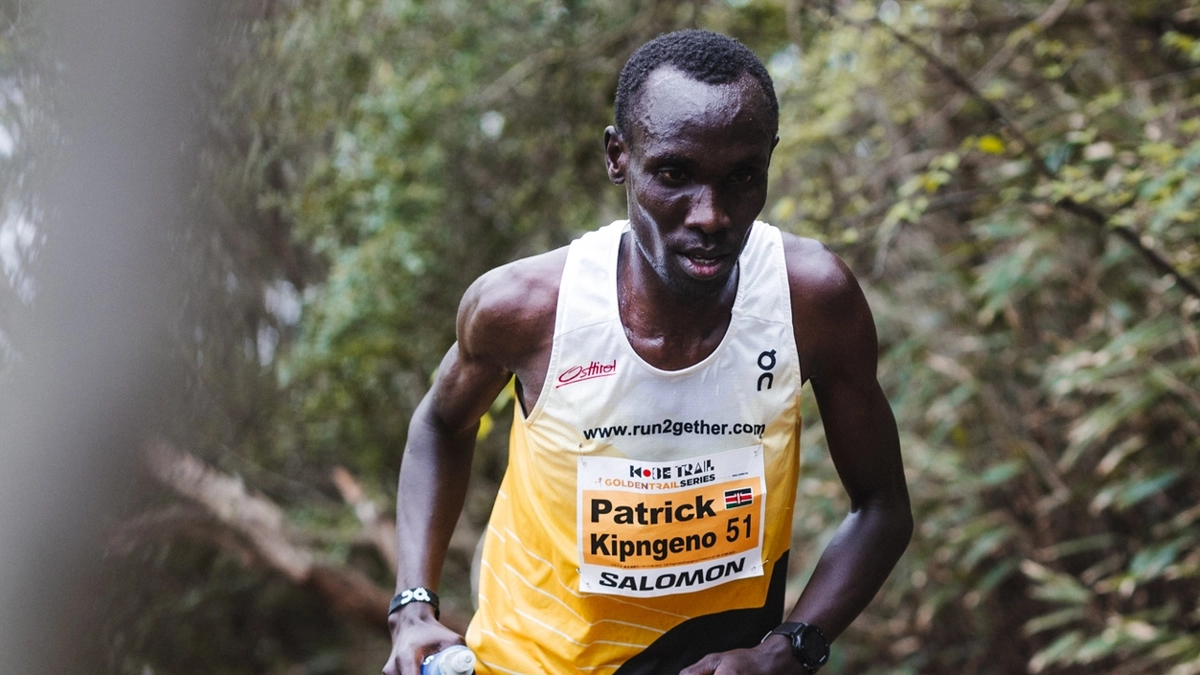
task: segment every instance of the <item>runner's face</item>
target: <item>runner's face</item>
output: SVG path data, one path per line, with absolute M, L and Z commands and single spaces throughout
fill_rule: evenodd
M 720 292 L 729 283 L 755 217 L 761 212 L 766 199 L 768 165 L 776 139 L 770 127 L 765 97 L 758 83 L 747 74 L 729 84 L 711 85 L 693 79 L 673 68 L 663 67 L 651 74 L 634 109 L 629 141 L 622 140 L 611 127 L 606 133 L 606 149 L 610 178 L 626 184 L 631 226 L 639 256 L 670 289 L 685 295 L 706 296 Z

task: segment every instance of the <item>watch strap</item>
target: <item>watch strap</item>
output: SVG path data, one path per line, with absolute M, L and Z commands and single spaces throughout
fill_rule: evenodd
M 788 638 L 791 644 L 793 655 L 809 675 L 815 674 L 828 660 L 829 654 L 829 642 L 825 635 L 817 626 L 802 622 L 784 622 L 769 632 L 764 636 L 763 641 L 773 635 L 778 634 Z M 815 646 L 817 654 L 811 656 L 808 649 Z
M 440 602 L 439 598 L 435 592 L 425 587 L 416 587 L 407 589 L 394 596 L 389 605 L 388 616 L 396 612 L 403 607 L 414 602 L 426 603 L 432 605 L 434 613 L 435 619 L 440 619 Z

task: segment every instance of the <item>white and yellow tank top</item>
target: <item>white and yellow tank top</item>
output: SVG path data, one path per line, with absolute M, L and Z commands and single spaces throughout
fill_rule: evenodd
M 675 673 L 710 652 L 755 645 L 781 618 L 798 469 L 800 373 L 781 236 L 775 227 L 756 221 L 739 260 L 739 282 L 731 322 L 721 344 L 704 360 L 680 371 L 661 371 L 642 360 L 629 345 L 618 313 L 616 272 L 619 243 L 628 223 L 620 220 L 572 243 L 562 276 L 548 376 L 535 408 L 526 417 L 518 405 L 510 439 L 509 465 L 486 532 L 479 586 L 479 609 L 468 630 L 467 643 L 478 655 L 478 674 Z

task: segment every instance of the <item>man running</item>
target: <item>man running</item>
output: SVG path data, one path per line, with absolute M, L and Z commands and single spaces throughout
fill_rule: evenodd
M 870 311 L 851 271 L 825 247 L 755 220 L 764 206 L 779 114 L 772 81 L 759 60 L 736 40 L 701 30 L 662 35 L 639 49 L 624 66 L 617 89 L 615 123 L 603 133 L 608 176 L 626 189 L 629 216 L 558 250 L 514 262 L 485 274 L 467 290 L 458 312 L 457 336 L 430 391 L 414 414 L 400 474 L 397 523 L 401 545 L 396 595 L 389 617 L 394 647 L 384 674 L 415 675 L 422 657 L 464 639 L 437 622 L 437 586 L 449 539 L 464 502 L 478 420 L 513 375 L 518 393 L 508 466 L 486 533 L 477 612 L 465 637 L 482 674 L 813 673 L 828 660 L 829 645 L 870 602 L 910 540 L 912 522 L 895 421 L 876 378 L 877 340 Z M 812 383 L 833 460 L 852 506 L 794 608 L 783 607 L 799 459 L 801 385 Z

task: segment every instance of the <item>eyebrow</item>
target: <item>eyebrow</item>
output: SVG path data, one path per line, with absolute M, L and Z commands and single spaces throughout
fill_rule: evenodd
M 694 164 L 696 160 L 676 153 L 670 153 L 661 155 L 651 155 L 646 157 L 647 163 L 662 164 Z
M 704 158 L 681 154 L 672 150 L 666 150 L 661 154 L 643 154 L 643 164 L 659 166 L 664 165 L 678 165 L 691 167 L 699 163 Z M 769 164 L 769 155 L 763 156 L 754 153 L 749 156 L 741 158 L 732 165 L 733 169 L 748 167 L 759 168 Z

